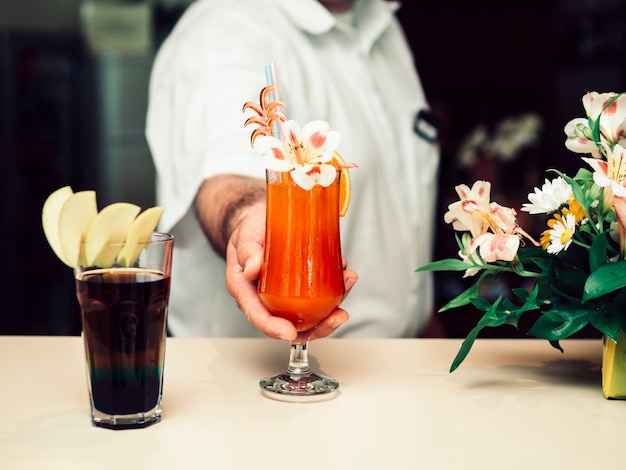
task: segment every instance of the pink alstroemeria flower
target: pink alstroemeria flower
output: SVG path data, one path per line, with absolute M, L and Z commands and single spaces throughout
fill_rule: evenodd
M 452 223 L 453 229 L 457 231 L 469 231 L 474 239 L 475 238 L 486 232 L 489 226 L 488 222 L 481 216 L 481 212 L 487 212 L 489 208 L 491 183 L 487 181 L 476 181 L 470 189 L 467 185 L 463 184 L 454 187 L 460 199 L 460 200 L 449 205 L 448 210 L 444 215 L 444 221 L 447 223 Z
M 591 130 L 589 126 L 589 120 L 594 121 L 600 119 L 601 142 L 612 146 L 618 143 L 626 146 L 626 95 L 622 94 L 608 107 L 604 108 L 610 99 L 618 95 L 615 93 L 605 93 L 589 92 L 582 99 L 587 117 L 574 119 L 567 123 L 564 129 L 567 139 L 564 145 L 570 150 L 577 153 L 589 153 L 595 158 L 600 158 L 601 154 L 598 143 L 594 142 Z
M 589 164 L 594 171 L 593 177 L 596 184 L 601 187 L 605 188 L 609 187 L 614 195 L 621 197 L 626 197 L 626 149 L 618 144 L 612 150 L 604 143 L 604 148 L 607 155 L 607 160 L 602 160 L 590 158 L 583 158 L 583 160 Z
M 289 171 L 296 184 L 304 189 L 308 190 L 317 184 L 325 187 L 330 185 L 336 178 L 337 169 L 332 164 L 326 164 L 332 160 L 333 153 L 340 143 L 340 136 L 338 132 L 329 130 L 329 123 L 322 121 L 312 121 L 301 128 L 295 121 L 289 120 L 282 123 L 280 128 L 282 140 L 272 136 L 259 136 L 254 142 L 254 149 L 261 153 L 266 169 L 284 172 Z
M 620 143 L 626 145 L 626 105 L 626 94 L 620 94 L 615 101 L 605 109 L 604 108 L 610 99 L 618 95 L 617 93 L 604 93 L 600 94 L 593 92 L 587 94 L 589 102 L 589 106 L 587 116 L 597 120 L 597 116 L 600 116 L 600 130 L 602 136 L 610 146 Z
M 515 210 L 501 206 L 493 201 L 489 207 L 489 215 L 486 217 L 489 222 L 490 228 L 493 232 L 487 232 L 472 240 L 469 246 L 469 251 L 473 253 L 477 250 L 479 250 L 480 255 L 485 262 L 493 262 L 498 260 L 507 261 L 512 261 L 516 256 L 520 243 L 519 228 L 517 223 Z
M 604 145 L 607 156 L 607 161 L 590 158 L 583 158 L 592 168 L 594 171 L 593 177 L 596 184 L 608 191 L 607 197 L 611 199 L 618 221 L 621 252 L 623 256 L 626 256 L 626 149 L 617 143 L 612 151 L 606 144 Z
M 622 258 L 626 258 L 626 198 L 620 196 L 614 195 L 612 200 L 615 211 L 618 221 L 618 226 L 620 245 L 620 251 Z
M 567 123 L 564 129 L 564 131 L 567 137 L 565 145 L 570 151 L 577 153 L 589 153 L 595 158 L 601 158 L 601 154 L 600 150 L 592 138 L 592 133 L 588 126 L 588 120 L 583 118 L 576 118 Z
M 483 262 L 511 261 L 515 258 L 521 242 L 522 234 L 538 246 L 538 243 L 517 225 L 516 211 L 489 201 L 491 184 L 486 181 L 476 181 L 470 190 L 466 185 L 460 185 L 455 188 L 461 200 L 449 205 L 449 209 L 444 216 L 445 223 L 452 223 L 454 229 L 458 231 L 470 231 L 472 239 L 467 245 L 464 241 L 465 252 L 458 253 L 464 261 L 475 266 L 481 262 L 474 255 L 478 252 Z M 478 268 L 474 267 L 467 270 L 464 277 L 472 276 L 478 272 Z

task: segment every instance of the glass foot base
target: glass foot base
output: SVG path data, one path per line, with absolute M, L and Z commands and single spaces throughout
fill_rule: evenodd
M 263 393 L 268 397 L 279 401 L 302 402 L 307 402 L 328 400 L 333 398 L 337 395 L 339 384 L 336 380 L 329 378 L 320 376 L 314 373 L 303 375 L 292 374 L 292 375 L 283 373 L 278 375 L 262 379 L 259 384 Z
M 138 429 L 148 427 L 161 421 L 161 408 L 157 408 L 145 413 L 141 413 L 125 415 L 111 415 L 100 412 L 96 410 L 92 410 L 92 426 L 116 430 L 131 429 Z

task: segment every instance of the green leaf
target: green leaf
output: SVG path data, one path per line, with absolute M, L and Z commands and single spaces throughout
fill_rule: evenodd
M 583 303 L 615 291 L 626 286 L 626 261 L 622 260 L 612 263 L 608 263 L 601 266 L 590 274 L 584 286 L 584 290 L 582 300 Z
M 596 329 L 601 333 L 617 341 L 617 336 L 619 331 L 624 328 L 624 318 L 620 316 L 612 315 L 607 315 L 597 314 L 592 317 L 591 322 L 592 326 Z
M 551 272 L 551 287 L 554 291 L 559 293 L 576 302 L 580 300 L 584 294 L 584 286 L 588 279 L 588 274 L 586 271 L 570 265 L 564 266 L 554 266 Z
M 530 298 L 531 294 L 526 289 L 522 288 L 512 288 L 512 291 L 514 295 L 523 299 L 523 300 L 527 300 Z M 535 293 L 538 291 L 538 287 L 536 285 L 533 291 Z
M 524 291 L 520 298 L 525 298 L 525 303 L 519 307 L 510 300 L 498 297 L 495 302 L 491 305 L 485 300 L 481 298 L 472 299 L 472 304 L 478 308 L 486 312 L 474 328 L 469 332 L 454 360 L 450 370 L 451 373 L 461 364 L 469 352 L 475 340 L 482 329 L 486 327 L 497 327 L 506 324 L 511 325 L 517 328 L 520 317 L 526 312 L 531 311 L 536 311 L 540 308 L 537 296 L 539 292 L 539 287 L 537 284 L 530 293 L 521 289 L 515 289 L 518 291 Z
M 478 281 L 469 288 L 450 301 L 438 310 L 441 312 L 466 305 L 470 304 L 472 300 L 480 297 L 480 293 L 479 291 L 483 276 L 481 276 Z
M 592 117 L 589 117 L 589 126 L 592 133 L 593 138 L 597 146 L 599 142 L 601 142 L 600 122 L 600 118 L 601 114 L 600 114 L 595 121 L 590 118 Z
M 435 261 L 422 266 L 417 269 L 416 272 L 427 271 L 465 271 L 473 266 L 459 259 L 442 259 L 444 260 Z
M 475 340 L 480 332 L 484 327 L 477 325 L 470 331 L 462 343 L 461 347 L 457 353 L 449 370 L 450 373 L 454 372 L 460 365 L 464 360 L 471 349 Z
M 586 214 L 590 214 L 590 202 L 588 201 L 585 193 L 578 183 L 573 179 L 567 175 L 557 170 L 556 172 L 571 186 L 574 196 L 576 200 L 584 209 Z
M 527 333 L 533 336 L 551 341 L 557 341 L 568 337 L 579 331 L 588 324 L 592 315 L 592 311 L 588 308 L 583 308 L 579 305 L 566 304 L 556 305 L 551 309 L 542 313 Z
M 603 302 L 598 308 L 593 310 L 590 321 L 594 328 L 603 334 L 608 336 L 616 341 L 619 330 L 626 329 L 626 289 L 621 289 L 609 303 Z
M 491 308 L 491 304 L 487 299 L 475 297 L 475 298 L 470 299 L 473 306 L 477 308 L 478 310 L 485 311 L 489 310 Z
M 580 167 L 582 168 L 579 168 L 574 178 L 574 180 L 583 182 L 587 181 L 591 183 L 593 182 L 593 172 L 589 169 L 584 167 Z
M 606 236 L 599 236 L 595 238 L 592 244 L 589 255 L 589 259 L 590 269 L 592 272 L 596 270 L 607 262 L 607 256 L 608 242 Z
M 528 246 L 530 247 L 524 247 L 519 249 L 517 254 L 518 258 L 522 264 L 532 263 L 536 264 L 544 262 L 550 259 L 550 255 L 543 249 L 538 247 Z
M 464 360 L 471 349 L 475 340 L 483 328 L 488 327 L 497 327 L 506 324 L 513 325 L 516 329 L 520 317 L 527 311 L 537 310 L 536 294 L 539 289 L 535 288 L 524 305 L 517 308 L 509 301 L 503 301 L 502 297 L 498 297 L 494 303 L 490 306 L 474 328 L 468 334 L 462 344 L 450 368 L 450 372 L 455 371 Z M 485 304 L 483 299 L 476 299 L 471 302 L 483 309 Z
M 546 251 L 541 248 L 535 247 L 525 247 L 519 249 L 517 255 L 518 262 L 510 263 L 514 273 L 522 277 L 537 277 L 547 271 L 550 263 L 550 256 Z
M 450 373 L 457 369 L 464 360 L 471 349 L 475 340 L 482 329 L 488 326 L 499 326 L 504 323 L 504 319 L 500 320 L 497 315 L 496 310 L 502 298 L 498 298 L 487 312 L 483 316 L 475 327 L 468 333 L 454 359 L 449 371 Z
M 559 341 L 549 341 L 549 342 L 554 348 L 559 350 L 563 353 L 564 351 L 562 347 L 560 345 Z

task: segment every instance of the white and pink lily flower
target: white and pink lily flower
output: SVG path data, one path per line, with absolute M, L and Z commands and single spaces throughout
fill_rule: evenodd
M 620 197 L 626 197 L 626 149 L 618 144 L 611 150 L 605 143 L 603 146 L 607 155 L 607 161 L 590 158 L 583 158 L 583 160 L 589 164 L 594 171 L 593 177 L 596 184 L 601 187 L 606 188 L 610 188 L 613 194 Z
M 492 201 L 489 207 L 489 212 L 485 217 L 488 222 L 492 232 L 487 232 L 474 239 L 469 246 L 469 251 L 472 252 L 479 250 L 480 255 L 485 262 L 494 262 L 498 260 L 507 261 L 512 261 L 516 255 L 520 244 L 519 228 L 517 223 L 515 210 L 500 205 Z
M 454 187 L 460 199 L 460 200 L 449 205 L 448 210 L 444 215 L 444 221 L 447 223 L 452 223 L 453 229 L 457 231 L 469 231 L 473 238 L 477 237 L 486 232 L 489 226 L 488 221 L 480 214 L 489 211 L 491 182 L 486 181 L 477 181 L 473 184 L 471 190 L 465 183 Z
M 567 123 L 564 130 L 567 137 L 565 145 L 569 150 L 578 153 L 589 153 L 595 158 L 601 158 L 601 153 L 598 144 L 605 143 L 611 146 L 617 144 L 626 145 L 626 94 L 589 92 L 582 99 L 587 118 L 576 118 Z M 601 142 L 595 142 L 589 124 L 590 120 L 594 122 L 598 119 L 600 120 L 600 136 Z M 617 98 L 607 107 L 608 102 L 617 96 Z
M 500 234 L 486 233 L 473 240 L 469 247 L 472 253 L 478 250 L 482 259 L 488 263 L 500 260 L 505 261 L 513 261 L 519 248 L 520 242 L 520 237 L 513 234 Z
M 589 92 L 583 98 L 583 104 L 589 118 L 596 119 L 600 116 L 600 128 L 601 134 L 608 144 L 612 146 L 626 138 L 626 94 L 606 93 Z M 605 108 L 609 101 L 616 96 L 618 97 L 609 106 Z
M 626 257 L 626 149 L 622 145 L 616 144 L 612 150 L 606 144 L 604 145 L 607 156 L 607 161 L 588 158 L 582 158 L 594 169 L 594 182 L 599 186 L 605 188 L 609 193 L 606 197 L 610 197 L 617 217 L 620 237 L 621 254 Z
M 486 181 L 476 181 L 471 189 L 465 185 L 460 185 L 455 188 L 461 200 L 449 205 L 449 211 L 444 215 L 444 220 L 448 223 L 452 223 L 454 229 L 458 231 L 470 231 L 472 240 L 467 243 L 467 237 L 463 237 L 464 248 L 460 254 L 463 260 L 474 267 L 467 270 L 464 277 L 472 276 L 478 272 L 477 266 L 483 263 L 488 263 L 498 261 L 513 261 L 518 251 L 523 235 L 536 245 L 538 245 L 517 223 L 516 213 L 513 209 L 502 206 L 489 200 L 491 184 Z M 476 258 L 476 253 L 480 255 L 480 260 Z
M 586 153 L 591 154 L 593 158 L 601 158 L 601 154 L 600 150 L 593 139 L 591 131 L 588 126 L 588 120 L 583 118 L 576 118 L 567 123 L 564 129 L 564 131 L 567 137 L 565 144 L 566 148 L 575 153 Z
M 480 267 L 483 263 L 483 261 L 480 257 L 475 251 L 471 251 L 469 247 L 473 240 L 471 236 L 467 231 L 461 235 L 461 246 L 458 252 L 458 256 L 462 259 L 462 261 L 473 266 L 466 269 L 463 278 L 472 277 L 480 271 Z
M 340 144 L 340 136 L 338 132 L 329 130 L 329 123 L 322 121 L 312 121 L 301 128 L 295 121 L 289 120 L 282 123 L 280 127 L 281 139 L 271 136 L 259 136 L 254 142 L 254 149 L 261 154 L 266 169 L 284 172 L 289 171 L 296 184 L 304 189 L 309 190 L 315 185 L 328 186 L 335 180 L 337 171 L 336 167 L 329 163 L 332 159 L 334 151 Z
M 618 221 L 618 229 L 620 245 L 620 252 L 623 258 L 626 258 L 626 197 L 616 196 L 616 194 L 613 198 L 613 205 Z

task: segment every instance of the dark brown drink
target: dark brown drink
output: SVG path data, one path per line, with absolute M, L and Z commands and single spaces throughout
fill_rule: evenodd
M 166 321 L 170 279 L 159 272 L 143 269 L 118 268 L 85 271 L 80 279 L 76 280 L 77 297 L 82 311 L 82 324 L 85 343 L 93 406 L 97 411 L 111 415 L 127 415 L 147 412 L 160 405 L 162 384 Z

